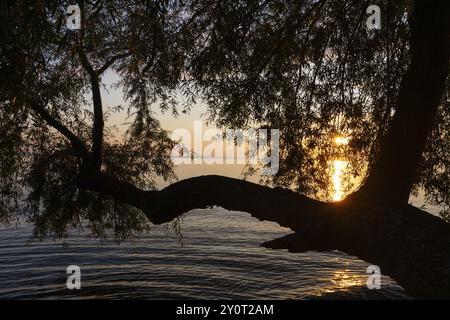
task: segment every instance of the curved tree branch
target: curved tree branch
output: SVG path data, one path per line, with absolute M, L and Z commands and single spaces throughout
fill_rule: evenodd
M 287 189 L 267 187 L 241 180 L 216 175 L 195 177 L 177 182 L 159 191 L 145 191 L 97 172 L 80 174 L 79 186 L 85 189 L 104 193 L 142 210 L 151 222 L 158 224 L 165 223 L 193 209 L 210 207 L 216 205 L 232 210 L 247 212 L 259 220 L 268 220 L 293 229 L 295 233 L 282 238 L 263 243 L 265 247 L 276 249 L 287 249 L 292 252 L 339 250 L 379 266 L 383 274 L 391 277 L 401 285 L 409 295 L 418 298 L 450 298 L 450 225 L 441 219 L 409 205 L 394 207 L 374 207 L 370 204 L 358 202 L 354 200 L 345 200 L 339 203 L 327 203 L 311 199 Z
M 103 135 L 104 126 L 103 111 L 100 88 L 99 81 L 99 75 L 94 69 L 88 59 L 84 51 L 80 46 L 78 51 L 83 68 L 85 69 L 89 76 L 91 85 L 94 114 L 92 133 L 92 167 L 96 169 L 96 170 L 100 170 L 102 163 Z
M 130 53 L 121 53 L 123 54 L 119 54 L 112 56 L 108 61 L 107 60 L 103 66 L 96 70 L 95 71 L 95 75 L 96 73 L 98 77 L 99 76 L 103 73 L 117 61 L 117 60 L 125 58 L 130 55 L 128 54 Z
M 153 194 L 148 203 L 146 214 L 153 223 L 165 223 L 192 209 L 199 208 L 205 208 L 216 205 L 227 209 L 247 212 L 260 220 L 267 220 L 276 222 L 282 226 L 288 227 L 294 230 L 299 230 L 308 224 L 312 224 L 327 219 L 327 210 L 332 208 L 329 204 L 309 198 L 287 189 L 279 188 L 272 188 L 242 180 L 214 175 L 207 175 L 186 179 L 173 184 Z
M 84 143 L 70 130 L 50 114 L 45 108 L 40 105 L 36 103 L 32 103 L 28 106 L 33 110 L 49 125 L 54 128 L 70 141 L 75 153 L 86 163 L 90 157 L 89 153 Z
M 284 188 L 272 188 L 242 180 L 216 175 L 201 176 L 187 179 L 174 183 L 159 191 L 147 191 L 137 188 L 131 184 L 124 182 L 92 170 L 85 170 L 80 173 L 78 183 L 81 188 L 109 195 L 118 200 L 141 209 L 152 223 L 159 224 L 168 222 L 190 210 L 200 208 L 205 208 L 217 205 L 230 210 L 245 211 L 260 220 L 274 221 L 293 230 L 299 230 L 310 224 L 318 223 L 327 217 L 335 209 L 330 204 L 312 199 Z

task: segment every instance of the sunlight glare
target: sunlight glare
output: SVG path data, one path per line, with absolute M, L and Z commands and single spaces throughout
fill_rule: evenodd
M 333 201 L 339 201 L 343 199 L 344 195 L 344 193 L 342 189 L 342 176 L 345 169 L 347 165 L 347 161 L 341 160 L 334 160 L 333 163 L 333 176 L 332 174 L 333 189 L 334 193 L 333 194 Z
M 336 136 L 334 139 L 335 144 L 338 145 L 348 145 L 350 138 L 348 137 L 340 136 Z

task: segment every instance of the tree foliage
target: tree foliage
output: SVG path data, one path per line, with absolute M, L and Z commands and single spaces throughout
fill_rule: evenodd
M 369 31 L 366 27 L 368 1 L 307 0 L 295 1 L 268 0 L 226 1 L 206 0 L 136 1 L 78 1 L 82 12 L 82 29 L 77 31 L 66 29 L 64 10 L 72 3 L 61 1 L 7 1 L 1 3 L 0 120 L 0 218 L 3 223 L 22 215 L 36 224 L 36 235 L 43 236 L 51 232 L 63 237 L 69 225 L 79 225 L 82 220 L 89 219 L 96 234 L 103 235 L 106 229 L 112 228 L 118 238 L 129 237 L 132 231 L 145 228 L 146 220 L 137 209 L 118 203 L 109 197 L 77 189 L 77 175 L 84 162 L 85 150 L 62 129 L 68 129 L 89 151 L 94 148 L 96 120 L 107 118 L 108 111 L 95 112 L 95 85 L 101 87 L 104 74 L 109 70 L 118 74 L 132 122 L 124 135 L 120 136 L 111 128 L 104 128 L 101 170 L 109 175 L 143 188 L 155 188 L 155 178 L 175 179 L 169 155 L 173 144 L 154 116 L 153 106 L 173 112 L 189 111 L 200 98 L 207 103 L 209 118 L 222 126 L 240 127 L 257 126 L 281 129 L 280 169 L 277 175 L 266 180 L 270 184 L 288 187 L 314 197 L 321 197 L 329 184 L 330 159 L 344 157 L 349 162 L 348 173 L 352 177 L 348 189 L 356 188 L 355 182 L 363 179 L 380 147 L 380 141 L 395 110 L 396 95 L 409 60 L 409 24 L 411 1 L 378 1 L 382 11 L 382 29 Z M 448 209 L 450 177 L 449 101 L 447 89 L 417 177 L 416 190 L 424 189 L 429 202 Z M 332 139 L 340 135 L 351 137 L 348 145 L 336 146 Z M 179 105 L 178 95 L 186 97 L 186 104 Z

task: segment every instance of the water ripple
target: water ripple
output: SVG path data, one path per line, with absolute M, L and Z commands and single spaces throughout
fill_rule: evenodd
M 28 225 L 0 229 L 0 299 L 62 299 L 66 298 L 147 299 L 298 299 L 321 298 L 344 299 L 352 298 L 365 299 L 375 298 L 392 299 L 405 298 L 403 290 L 393 281 L 387 277 L 382 277 L 382 290 L 368 290 L 365 285 L 367 263 L 339 252 L 291 254 L 285 251 L 273 251 L 260 247 L 259 243 L 288 234 L 289 230 L 272 223 L 258 221 L 241 212 L 229 212 L 220 208 L 204 210 L 195 210 L 187 215 L 182 226 L 183 238 L 182 248 L 173 234 L 166 235 L 163 227 L 157 227 L 134 243 L 126 242 L 119 246 L 110 243 L 102 244 L 75 231 L 69 241 L 69 247 L 65 249 L 59 241 L 46 241 L 27 244 L 32 228 Z M 82 273 L 82 290 L 66 290 L 66 267 L 73 264 L 80 265 Z

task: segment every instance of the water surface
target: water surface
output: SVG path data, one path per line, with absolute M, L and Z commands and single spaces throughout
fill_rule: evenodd
M 260 247 L 260 243 L 287 234 L 291 231 L 270 222 L 261 222 L 244 213 L 227 211 L 221 208 L 194 210 L 186 215 L 182 224 L 183 246 L 179 244 L 174 232 L 164 233 L 164 227 L 154 227 L 150 233 L 142 236 L 134 242 L 99 244 L 99 240 L 91 239 L 77 231 L 72 233 L 67 249 L 60 242 L 49 240 L 27 244 L 33 228 L 28 225 L 0 229 L 0 299 L 43 299 L 76 298 L 139 299 L 282 299 L 338 298 L 369 299 L 373 298 L 392 299 L 405 298 L 403 291 L 396 283 L 387 277 L 382 277 L 382 290 L 368 290 L 366 286 L 367 276 L 366 271 L 368 264 L 358 259 L 338 252 L 293 254 L 286 251 L 273 251 Z M 82 273 L 82 290 L 66 290 L 66 268 L 70 265 L 79 265 Z

